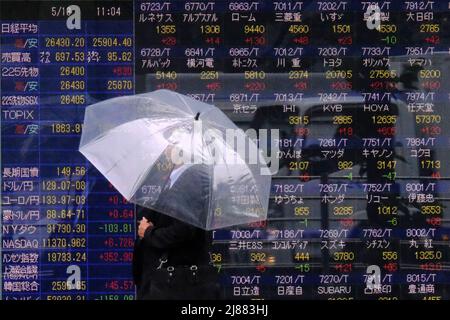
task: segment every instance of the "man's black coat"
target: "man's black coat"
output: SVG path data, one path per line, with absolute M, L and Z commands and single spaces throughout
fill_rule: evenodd
M 138 217 L 145 217 L 154 224 L 154 228 L 148 228 L 143 238 L 136 241 L 134 254 L 133 271 L 134 280 L 138 290 L 138 299 L 156 299 L 160 297 L 153 297 L 149 294 L 152 281 L 159 265 L 161 257 L 167 255 L 168 260 L 162 267 L 173 266 L 208 266 L 210 261 L 208 248 L 210 244 L 209 234 L 201 229 L 171 217 L 143 207 L 139 207 Z M 195 165 L 178 177 L 177 182 L 171 188 L 164 190 L 155 206 L 162 212 L 181 213 L 185 216 L 199 217 L 207 214 L 209 202 L 209 177 L 205 171 L 205 167 L 201 165 Z M 175 197 L 183 200 L 186 205 L 180 206 L 179 202 L 173 201 Z M 216 272 L 214 268 L 211 267 L 211 272 Z

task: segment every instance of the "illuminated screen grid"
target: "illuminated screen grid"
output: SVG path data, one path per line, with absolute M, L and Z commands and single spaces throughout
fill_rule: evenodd
M 1 268 L 1 298 L 6 299 L 116 300 L 136 298 L 130 269 L 137 222 L 135 206 L 127 202 L 78 151 L 85 106 L 110 98 L 168 88 L 219 107 L 243 130 L 278 129 L 276 161 L 279 169 L 273 177 L 268 221 L 212 231 L 211 259 L 219 272 L 222 296 L 231 299 L 449 299 L 449 237 L 448 218 L 450 194 L 449 117 L 450 1 L 218 1 L 1 1 L 1 10 Z M 248 201 L 238 192 L 230 201 Z M 67 277 L 79 278 L 72 287 Z

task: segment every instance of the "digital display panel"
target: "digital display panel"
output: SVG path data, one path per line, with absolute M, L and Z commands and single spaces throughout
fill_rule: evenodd
M 438 300 L 450 298 L 449 256 L 450 144 L 449 128 L 450 78 L 450 1 L 223 1 L 1 1 L 1 299 L 91 300 L 135 300 L 136 294 L 131 268 L 139 209 L 124 198 L 78 150 L 86 106 L 114 97 L 167 89 L 219 107 L 242 130 L 277 130 L 272 140 L 276 148 L 268 217 L 266 221 L 211 231 L 210 256 L 220 279 L 221 295 L 227 299 L 405 299 Z M 241 202 L 248 201 L 239 189 L 234 192 Z M 67 277 L 78 277 L 77 286 L 71 287 Z

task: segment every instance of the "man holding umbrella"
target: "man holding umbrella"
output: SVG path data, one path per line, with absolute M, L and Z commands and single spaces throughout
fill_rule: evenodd
M 134 273 L 140 299 L 214 299 L 217 286 L 216 271 L 209 263 L 207 232 L 202 230 L 210 230 L 264 220 L 267 216 L 271 179 L 265 160 L 255 163 L 241 153 L 238 142 L 259 154 L 255 142 L 240 129 L 218 108 L 168 90 L 158 90 L 147 94 L 120 97 L 100 102 L 86 108 L 83 130 L 79 150 L 108 180 L 128 201 L 142 207 L 135 250 Z M 230 131 L 233 139 L 227 139 Z

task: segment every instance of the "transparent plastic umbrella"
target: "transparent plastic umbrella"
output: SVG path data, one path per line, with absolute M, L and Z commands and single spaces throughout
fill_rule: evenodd
M 260 151 L 252 139 L 236 126 L 222 111 L 215 107 L 168 90 L 159 90 L 149 93 L 110 99 L 88 106 L 86 110 L 79 150 L 107 179 L 128 201 L 160 212 L 185 222 L 207 230 L 265 220 L 267 216 L 271 177 Z

